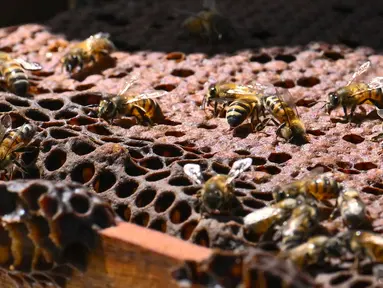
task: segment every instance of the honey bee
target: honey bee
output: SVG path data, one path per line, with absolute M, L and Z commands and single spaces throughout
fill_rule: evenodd
M 246 159 L 241 159 L 234 162 L 231 169 L 227 175 L 215 175 L 205 182 L 199 165 L 195 164 L 186 164 L 184 167 L 184 173 L 192 179 L 196 183 L 202 186 L 197 195 L 201 202 L 201 215 L 205 212 L 209 214 L 216 214 L 230 212 L 232 201 L 234 197 L 234 191 L 233 180 L 251 166 L 252 162 L 252 158 L 244 158 Z
M 360 197 L 359 192 L 354 189 L 350 188 L 344 188 L 341 192 L 338 198 L 337 203 L 337 209 L 335 209 L 331 216 L 334 216 L 335 212 L 340 211 L 341 216 L 345 225 L 351 229 L 357 229 L 365 226 L 370 224 L 370 219 L 367 213 L 365 204 Z
M 203 0 L 203 10 L 197 13 L 198 14 L 193 14 L 189 17 L 182 23 L 182 27 L 191 34 L 202 38 L 203 39 L 208 39 L 210 43 L 214 43 L 220 41 L 232 39 L 237 35 L 236 31 L 233 25 L 229 19 L 224 16 L 217 10 L 216 6 L 216 2 L 213 0 Z
M 264 109 L 271 114 L 272 118 L 269 119 L 280 126 L 276 129 L 276 134 L 281 137 L 287 141 L 292 141 L 298 144 L 304 144 L 309 142 L 309 138 L 306 132 L 306 129 L 304 124 L 300 118 L 294 102 L 291 95 L 287 89 L 279 89 L 275 88 L 270 91 L 269 87 L 264 86 L 260 84 L 256 83 L 256 85 L 259 89 L 263 90 L 262 94 L 263 94 L 262 98 L 261 98 Z M 268 93 L 265 91 L 269 91 Z M 273 92 L 270 94 L 272 90 Z
M 317 216 L 318 216 L 317 210 L 315 206 L 306 204 L 302 204 L 293 210 L 290 218 L 285 223 L 282 227 L 280 233 L 282 237 L 282 246 L 281 250 L 289 249 L 296 246 L 309 237 L 317 226 L 318 222 Z
M 290 215 L 291 211 L 297 207 L 299 203 L 297 199 L 288 198 L 269 206 L 266 206 L 253 212 L 249 214 L 244 217 L 244 225 L 246 230 L 251 232 L 257 235 L 262 235 L 266 233 L 272 227 L 281 223 L 287 219 Z
M 357 71 L 352 76 L 346 86 L 339 88 L 335 91 L 328 94 L 328 101 L 326 105 L 326 109 L 329 114 L 338 107 L 342 106 L 345 116 L 345 121 L 351 121 L 357 105 L 360 105 L 364 103 L 373 105 L 377 107 L 378 115 L 383 118 L 383 93 L 382 89 L 383 85 L 383 77 L 376 77 L 367 83 L 358 81 L 357 79 L 371 68 L 371 62 L 367 61 L 359 67 Z M 351 108 L 349 116 L 348 114 L 348 108 Z
M 84 41 L 79 43 L 72 47 L 69 51 L 61 60 L 63 67 L 70 75 L 77 66 L 81 70 L 85 64 L 97 62 L 100 57 L 108 55 L 115 50 L 114 44 L 109 40 L 110 36 L 108 33 L 99 32 L 98 34 L 92 35 Z
M 32 139 L 36 132 L 36 127 L 29 124 L 25 124 L 18 128 L 13 130 L 10 129 L 11 125 L 11 118 L 8 114 L 2 118 L 0 128 L 0 171 L 4 171 L 9 172 L 9 168 L 13 169 L 12 164 L 15 164 L 23 173 L 27 173 L 18 159 L 20 154 L 25 151 L 26 147 Z M 7 178 L 7 175 L 4 176 Z
M 28 91 L 29 87 L 29 82 L 25 70 L 36 71 L 42 69 L 41 65 L 37 63 L 33 62 L 29 62 L 20 58 L 14 58 L 9 54 L 4 52 L 0 52 L 0 69 L 1 81 L 4 82 L 6 88 L 11 92 L 17 95 L 21 96 L 25 96 Z
M 314 198 L 319 201 L 322 201 L 337 198 L 343 188 L 341 184 L 337 182 L 335 178 L 331 177 L 328 173 L 319 173 L 324 171 L 322 168 L 316 168 L 310 172 L 307 176 L 297 180 L 291 183 L 281 186 L 276 186 L 273 191 L 273 197 L 275 201 L 279 201 L 286 198 L 294 198 L 300 195 L 307 195 Z
M 164 116 L 158 103 L 153 98 L 161 97 L 168 94 L 166 91 L 157 91 L 148 93 L 144 93 L 136 95 L 131 95 L 127 92 L 135 83 L 139 76 L 134 75 L 126 82 L 124 86 L 117 95 L 102 100 L 99 105 L 98 112 L 98 117 L 101 118 L 112 121 L 116 116 L 134 116 L 139 123 L 148 123 L 151 125 L 164 119 Z

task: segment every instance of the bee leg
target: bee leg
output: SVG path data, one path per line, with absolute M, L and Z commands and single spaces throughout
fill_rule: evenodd
M 153 126 L 154 123 L 153 122 L 147 115 L 146 109 L 145 111 L 142 107 L 135 105 L 133 105 L 131 112 L 132 116 L 134 116 L 137 120 L 137 122 L 141 123 L 145 122 L 149 123 L 150 126 Z M 136 110 L 139 115 L 139 116 L 135 113 L 134 113 Z
M 332 212 L 329 217 L 332 221 L 333 220 L 339 211 L 339 209 L 337 206 Z
M 349 117 L 348 116 L 347 107 L 344 105 L 343 104 L 343 108 L 345 120 L 347 123 L 349 119 L 348 120 Z

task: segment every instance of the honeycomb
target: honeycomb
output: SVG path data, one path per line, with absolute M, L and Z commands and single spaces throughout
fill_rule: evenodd
M 262 0 L 243 12 L 239 7 L 248 7 L 243 0 L 235 8 L 227 1 L 219 1 L 222 11 L 232 11 L 230 16 L 235 23 L 243 20 L 250 36 L 235 42 L 212 47 L 196 39 L 185 38 L 179 28 L 184 16 L 168 7 L 180 8 L 175 3 L 163 4 L 152 1 L 115 1 L 100 8 L 87 7 L 74 19 L 71 11 L 55 17 L 44 26 L 35 24 L 0 29 L 0 49 L 42 64 L 44 69 L 31 75 L 33 96 L 22 98 L 6 92 L 0 92 L 0 112 L 11 114 L 13 128 L 29 123 L 37 124 L 39 131 L 31 143 L 40 146 L 40 153 L 24 153 L 21 158 L 27 165 L 28 174 L 25 178 L 59 181 L 68 180 L 79 183 L 111 204 L 115 212 L 124 220 L 169 234 L 202 246 L 239 252 L 257 245 L 257 241 L 244 232 L 242 222 L 243 216 L 268 204 L 272 199 L 271 190 L 277 185 L 300 178 L 318 166 L 332 172 L 344 183 L 359 190 L 374 220 L 372 229 L 379 234 L 383 231 L 382 212 L 383 175 L 380 143 L 371 141 L 372 137 L 381 132 L 381 121 L 374 110 L 366 105 L 364 110 L 357 110 L 355 122 L 348 124 L 341 123 L 342 111 L 335 111 L 330 117 L 321 108 L 328 92 L 346 83 L 359 65 L 368 59 L 377 67 L 378 75 L 383 68 L 382 56 L 370 47 L 379 48 L 382 42 L 372 23 L 382 22 L 381 10 L 370 7 L 359 7 L 354 3 L 331 1 L 324 3 L 303 3 L 294 0 L 289 8 L 283 6 L 284 1 L 274 1 L 271 5 Z M 311 142 L 301 147 L 275 139 L 275 126 L 267 126 L 264 132 L 252 133 L 247 123 L 230 130 L 224 116 L 213 118 L 199 107 L 207 90 L 207 81 L 212 78 L 218 81 L 233 81 L 246 84 L 256 81 L 290 89 L 301 117 L 308 129 Z M 153 90 L 167 90 L 169 95 L 157 99 L 166 117 L 165 121 L 153 127 L 138 125 L 134 118 L 124 117 L 111 124 L 97 118 L 91 105 L 97 105 L 101 98 L 100 92 L 116 93 L 132 72 L 144 75 L 138 82 L 137 91 Z M 195 195 L 200 188 L 183 174 L 183 166 L 189 162 L 201 165 L 205 179 L 217 173 L 227 174 L 234 160 L 248 157 L 253 159 L 253 166 L 233 181 L 239 204 L 232 217 L 201 219 Z M 119 51 L 112 53 L 111 58 L 70 77 L 62 72 L 59 61 L 69 40 L 77 41 L 100 31 L 108 32 Z M 317 283 L 333 287 L 379 287 L 371 270 L 360 274 L 345 268 L 333 271 L 319 270 L 310 272 Z M 198 1 L 189 1 L 182 10 L 199 11 Z M 370 20 L 358 23 L 358 29 L 351 30 L 357 19 L 365 19 L 368 14 Z M 290 24 L 280 30 L 281 20 Z M 316 19 L 315 24 L 307 25 L 312 19 Z M 282 11 L 278 18 L 274 17 L 277 11 Z M 335 219 L 334 226 L 342 221 Z
M 15 285 L 31 285 L 54 284 L 63 286 L 69 278 L 73 272 L 83 271 L 86 269 L 88 252 L 96 246 L 98 239 L 96 230 L 103 229 L 115 225 L 115 216 L 109 205 L 81 185 L 73 183 L 64 183 L 42 180 L 16 180 L 7 182 L 0 182 L 1 212 L 1 227 L 0 231 L 1 239 L 1 259 L 0 266 L 13 281 Z

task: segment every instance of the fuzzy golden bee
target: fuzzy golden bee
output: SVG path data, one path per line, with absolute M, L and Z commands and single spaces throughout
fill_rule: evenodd
M 116 49 L 114 45 L 109 39 L 110 35 L 107 33 L 99 32 L 98 34 L 92 35 L 84 41 L 77 44 L 70 48 L 69 52 L 60 60 L 65 70 L 70 73 L 73 73 L 74 69 L 78 67 L 80 71 L 84 65 L 97 62 L 101 58 L 99 57 L 107 56 Z
M 359 67 L 357 71 L 352 76 L 346 86 L 338 88 L 336 91 L 329 93 L 328 97 L 328 101 L 326 105 L 326 109 L 329 114 L 335 109 L 339 107 L 343 108 L 345 120 L 347 121 L 351 121 L 357 106 L 364 103 L 376 106 L 378 109 L 378 115 L 383 118 L 383 93 L 382 89 L 383 85 L 383 77 L 375 77 L 367 83 L 357 80 L 362 76 L 366 76 L 366 72 L 370 70 L 371 66 L 370 61 L 367 61 Z M 350 115 L 348 115 L 348 110 L 350 107 Z
M 252 158 L 245 158 L 234 162 L 231 169 L 227 175 L 215 175 L 205 182 L 199 165 L 195 164 L 186 164 L 184 167 L 184 173 L 192 179 L 196 183 L 203 186 L 198 193 L 197 196 L 201 202 L 201 213 L 207 212 L 209 214 L 230 213 L 232 203 L 234 197 L 234 186 L 231 182 L 252 165 Z
M 14 163 L 21 172 L 26 173 L 25 169 L 19 159 L 19 155 L 26 150 L 26 148 L 32 139 L 36 132 L 36 127 L 29 124 L 25 124 L 18 128 L 13 130 L 11 128 L 11 119 L 9 115 L 5 115 L 1 120 L 0 131 L 0 171 L 5 171 L 6 173 L 5 177 L 8 178 L 7 172 L 11 172 L 10 175 L 12 175 L 13 169 L 12 163 L 13 165 Z
M 160 106 L 153 98 L 163 97 L 169 93 L 165 91 L 158 91 L 139 94 L 133 94 L 129 93 L 129 89 L 134 85 L 138 78 L 138 75 L 132 75 L 117 95 L 101 100 L 98 110 L 98 117 L 111 121 L 118 116 L 132 116 L 136 118 L 139 123 L 148 123 L 151 125 L 160 122 L 165 118 Z
M 34 71 L 41 70 L 42 68 L 40 64 L 33 62 L 29 62 L 20 58 L 14 58 L 9 54 L 4 52 L 0 52 L 0 71 L 1 81 L 3 82 L 6 89 L 15 94 L 20 96 L 24 96 L 28 93 L 30 83 L 26 74 L 25 70 Z
M 203 10 L 196 14 L 192 14 L 188 12 L 186 13 L 191 15 L 182 23 L 182 27 L 190 34 L 204 39 L 210 40 L 208 41 L 213 44 L 213 43 L 221 41 L 235 38 L 237 35 L 236 29 L 230 20 L 219 12 L 216 6 L 216 2 L 213 0 L 203 0 Z

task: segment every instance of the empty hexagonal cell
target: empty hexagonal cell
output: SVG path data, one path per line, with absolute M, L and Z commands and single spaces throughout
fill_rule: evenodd
M 278 153 L 271 153 L 268 158 L 269 161 L 272 162 L 280 164 L 286 162 L 292 158 L 292 156 L 290 154 L 282 152 Z
M 130 180 L 126 180 L 118 185 L 116 188 L 116 193 L 117 197 L 122 198 L 126 198 L 134 194 L 136 191 L 139 185 L 139 183 L 132 179 L 128 179 Z
M 72 208 L 75 213 L 81 214 L 85 214 L 89 211 L 90 205 L 89 199 L 85 195 L 77 194 L 72 194 L 69 201 Z
M 166 133 L 165 131 L 165 136 L 181 137 L 186 135 L 186 134 L 180 131 L 167 131 Z
M 171 73 L 171 75 L 184 78 L 188 77 L 194 74 L 195 72 L 193 70 L 189 69 L 174 69 Z
M 210 247 L 210 241 L 209 236 L 206 230 L 204 229 L 202 229 L 197 232 L 194 238 L 194 243 L 198 245 L 206 247 Z
M 39 199 L 41 195 L 46 193 L 48 191 L 48 187 L 44 185 L 42 185 L 38 183 L 34 183 L 25 188 L 22 192 L 22 196 L 24 200 L 27 204 L 30 210 L 35 211 L 39 209 Z
M 54 197 L 55 196 L 47 195 L 43 195 L 39 200 L 39 204 L 43 212 L 44 216 L 51 218 L 57 213 L 59 205 L 57 201 Z
M 149 225 L 150 230 L 151 229 L 156 230 L 161 232 L 166 233 L 167 227 L 166 221 L 163 219 L 160 218 L 155 220 Z
M 164 166 L 163 162 L 162 161 L 159 157 L 158 157 L 153 156 L 149 157 L 139 160 L 139 165 L 146 168 L 154 170 L 158 170 L 163 168 Z
M 87 106 L 92 104 L 96 104 L 98 105 L 101 100 L 102 96 L 101 95 L 97 95 L 93 93 L 89 92 L 90 93 L 79 93 L 79 94 L 72 97 L 71 100 L 71 101 L 75 103 L 83 106 Z
M 145 175 L 148 171 L 144 168 L 138 165 L 129 157 L 128 156 L 125 162 L 125 173 L 131 176 L 136 176 Z
M 103 125 L 99 124 L 95 124 L 93 125 L 89 125 L 87 126 L 87 130 L 93 133 L 100 135 L 104 135 L 108 136 L 113 134 L 110 130 Z
M 131 214 L 131 210 L 128 205 L 121 204 L 120 206 L 119 204 L 115 210 L 118 216 L 124 220 L 126 221 L 130 221 Z
M 171 172 L 169 170 L 165 170 L 165 171 L 151 173 L 151 174 L 146 175 L 145 180 L 149 182 L 152 182 L 159 181 L 166 178 L 170 176 Z
M 42 99 L 37 102 L 40 106 L 46 109 L 54 111 L 58 110 L 62 108 L 64 104 L 62 100 L 58 99 Z
M 364 140 L 364 138 L 359 135 L 353 134 L 347 134 L 342 137 L 342 139 L 348 142 L 355 144 L 359 144 L 363 142 Z
M 134 223 L 141 226 L 146 227 L 148 224 L 150 220 L 150 216 L 149 214 L 145 212 L 142 212 L 137 214 L 130 220 Z
M 10 112 L 9 115 L 11 116 L 12 122 L 12 127 L 13 129 L 21 126 L 26 123 L 28 123 L 27 119 L 26 119 L 18 113 Z
M 275 87 L 279 87 L 283 88 L 288 89 L 295 87 L 295 84 L 293 80 L 289 79 L 283 79 L 285 80 L 278 81 L 273 83 L 273 84 Z
M 110 207 L 102 205 L 97 205 L 92 208 L 92 221 L 97 228 L 98 225 L 99 229 L 102 229 L 115 225 L 115 216 L 110 208 Z
M 58 149 L 54 149 L 56 150 L 52 150 L 46 158 L 44 164 L 47 170 L 52 171 L 54 171 L 58 169 L 64 165 L 67 159 L 67 155 L 65 151 Z
M 313 77 L 302 77 L 297 80 L 297 84 L 300 86 L 305 87 L 312 87 L 320 83 L 320 82 L 319 78 Z
M 64 139 L 72 137 L 78 136 L 78 134 L 67 130 L 66 129 L 56 128 L 55 128 L 50 130 L 50 134 L 53 138 L 58 139 Z
M 111 188 L 116 182 L 116 177 L 111 171 L 105 170 L 103 171 L 101 171 L 97 176 L 93 184 L 93 187 L 96 192 L 99 193 L 103 192 Z
M 263 202 L 255 200 L 256 199 L 252 199 L 248 198 L 250 199 L 245 199 L 243 200 L 243 204 L 248 207 L 254 209 L 259 209 L 266 206 L 265 205 Z
M 151 188 L 146 188 L 146 189 L 141 191 L 137 196 L 135 201 L 135 205 L 140 208 L 144 207 L 150 204 L 154 199 L 156 195 L 156 190 Z
M 329 283 L 332 285 L 338 285 L 342 284 L 346 282 L 353 277 L 352 276 L 350 273 L 339 272 L 341 273 L 336 273 L 335 276 L 332 277 Z
M 222 174 L 227 175 L 229 173 L 230 169 L 229 167 L 220 163 L 214 162 L 213 161 L 212 168 L 217 174 Z
M 181 230 L 181 238 L 185 240 L 189 240 L 198 224 L 198 221 L 196 220 L 192 220 L 183 224 Z
M 70 117 L 71 119 L 66 122 L 70 125 L 82 126 L 85 125 L 89 125 L 93 124 L 97 122 L 97 119 L 96 119 L 86 116 L 80 115 L 82 116 L 75 117 L 76 115 L 72 116 L 74 117 Z M 68 119 L 67 117 L 66 119 Z
M 176 62 L 180 62 L 184 60 L 186 56 L 184 53 L 180 52 L 171 52 L 167 54 L 166 57 L 167 60 L 175 60 Z
M 84 142 L 80 140 L 81 141 L 75 141 L 72 145 L 71 149 L 75 154 L 80 155 L 85 155 L 90 153 L 94 151 L 95 149 L 96 148 L 92 145 L 86 142 Z
M 161 192 L 155 201 L 154 208 L 157 213 L 161 213 L 166 211 L 173 203 L 175 200 L 175 196 L 173 192 Z
M 170 186 L 188 186 L 192 184 L 192 183 L 189 179 L 189 178 L 182 176 L 178 176 L 174 177 L 171 177 L 168 182 Z
M 12 107 L 9 105 L 5 103 L 0 103 L 0 112 L 8 112 L 12 110 Z
M 376 169 L 377 167 L 377 165 L 371 162 L 361 162 L 354 164 L 354 168 L 358 170 L 366 171 L 367 170 Z
M 318 169 L 318 171 L 322 170 L 323 172 L 323 173 L 332 171 L 332 169 L 326 165 L 320 164 L 316 164 L 316 165 L 309 167 L 307 167 L 307 170 L 310 171 L 316 169 Z
M 50 120 L 49 116 L 38 110 L 32 109 L 30 109 L 25 112 L 25 116 L 32 120 L 37 121 L 45 122 Z
M 287 63 L 290 63 L 296 60 L 296 57 L 294 55 L 288 54 L 279 54 L 274 57 L 275 60 L 283 61 Z
M 28 101 L 25 99 L 24 99 L 17 97 L 6 97 L 6 101 L 15 106 L 25 107 L 29 107 L 30 105 L 29 101 Z
M 16 193 L 10 193 L 7 189 L 5 185 L 1 185 L 0 183 L 0 215 L 4 215 L 9 214 L 15 211 L 16 207 L 17 195 Z
M 82 163 L 78 165 L 72 170 L 71 175 L 71 179 L 76 182 L 82 183 L 86 183 L 90 181 L 92 178 L 95 172 L 95 168 L 93 164 L 88 162 L 86 163 Z
M 263 54 L 259 54 L 251 56 L 250 61 L 252 62 L 256 62 L 264 64 L 271 61 L 272 60 L 271 56 L 267 55 L 269 54 L 261 53 Z
M 77 116 L 78 114 L 76 112 L 68 110 L 63 110 L 61 111 L 60 111 L 56 114 L 54 118 L 57 120 L 64 119 L 70 119 Z M 73 125 L 72 123 L 71 125 Z
M 191 215 L 192 210 L 190 206 L 187 202 L 183 201 L 178 203 L 171 209 L 170 214 L 170 219 L 172 223 L 177 224 L 185 222 Z
M 256 188 L 254 184 L 253 183 L 240 180 L 235 180 L 234 184 L 236 188 L 245 189 L 247 189 L 252 190 Z
M 255 198 L 260 200 L 269 201 L 273 200 L 273 197 L 271 192 L 265 192 L 251 191 L 251 196 Z
M 183 150 L 177 146 L 176 145 L 164 144 L 156 144 L 154 145 L 153 146 L 153 152 L 158 155 L 164 157 L 178 157 L 183 155 Z
M 274 175 L 279 174 L 281 171 L 281 169 L 275 166 L 269 165 L 266 165 L 262 166 L 256 167 L 256 171 L 260 171 L 265 172 L 269 174 Z
M 173 84 L 160 84 L 154 87 L 155 90 L 164 90 L 169 92 L 175 89 L 177 86 Z
M 133 148 L 129 148 L 129 153 L 132 158 L 136 159 L 140 159 L 144 158 L 144 154 L 143 156 L 140 151 Z
M 362 288 L 371 287 L 372 283 L 373 284 L 371 280 L 363 279 L 356 279 L 349 284 L 349 287 L 352 288 Z
M 340 59 L 344 59 L 344 58 L 343 54 L 340 53 L 335 51 L 329 50 L 330 51 L 325 51 L 323 54 L 323 56 L 327 58 L 335 61 Z

